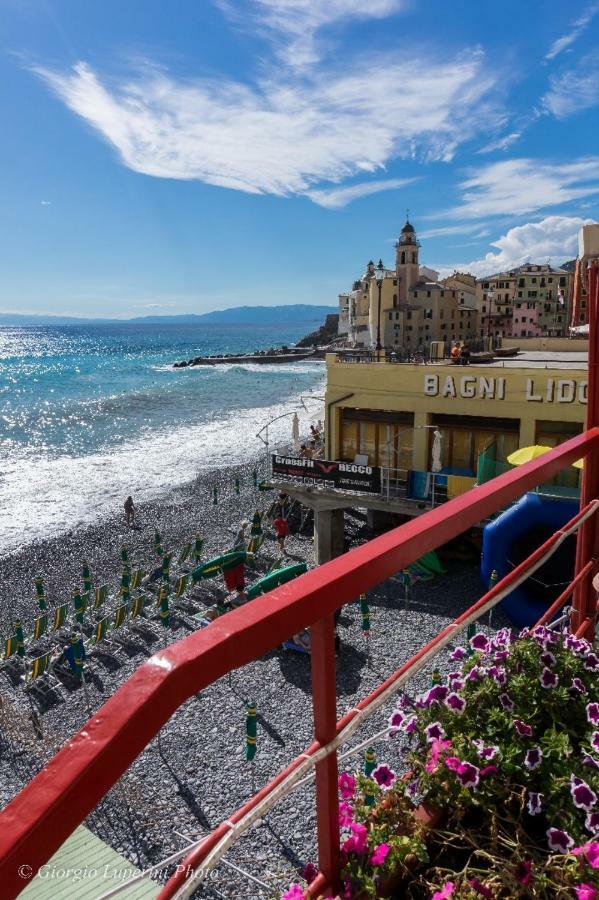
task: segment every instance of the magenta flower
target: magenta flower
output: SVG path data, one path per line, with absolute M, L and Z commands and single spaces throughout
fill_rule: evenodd
M 599 725 L 599 703 L 595 702 L 586 705 L 587 718 L 590 724 L 595 725 Z
M 573 855 L 582 855 L 586 856 L 587 861 L 591 867 L 595 869 L 599 868 L 599 843 L 595 842 L 590 842 L 571 851 Z
M 424 698 L 424 705 L 428 707 L 435 703 L 444 701 L 447 697 L 449 693 L 449 688 L 444 685 L 434 685 L 427 693 Z
M 551 689 L 556 687 L 559 683 L 559 679 L 556 673 L 552 672 L 549 668 L 543 668 L 540 678 L 540 682 L 543 688 L 547 689 Z
M 505 668 L 493 665 L 487 669 L 487 674 L 491 676 L 495 682 L 497 684 L 501 686 L 505 685 L 507 681 L 507 677 L 506 673 Z
M 514 701 L 510 698 L 508 694 L 505 692 L 499 695 L 499 701 L 502 707 L 507 711 L 512 712 L 515 706 Z
M 304 900 L 304 890 L 299 884 L 295 883 L 290 886 L 290 888 L 282 895 L 281 900 Z
M 446 757 L 445 764 L 449 769 L 455 773 L 456 777 L 462 786 L 467 788 L 470 787 L 474 788 L 478 786 L 480 778 L 480 770 L 475 766 L 467 762 L 461 762 L 457 757 Z
M 570 785 L 570 791 L 575 806 L 580 809 L 590 812 L 597 801 L 597 796 L 593 790 L 582 780 L 577 778 L 575 782 L 572 778 Z
M 365 852 L 367 847 L 367 828 L 360 823 L 353 822 L 350 827 L 351 832 L 351 836 L 346 840 L 342 846 L 342 850 L 348 854 L 352 852 L 360 854 Z
M 441 754 L 451 746 L 451 741 L 449 740 L 441 741 L 443 740 L 433 740 L 431 745 L 430 760 L 425 764 L 425 769 L 429 774 L 435 769 Z
M 457 757 L 453 756 L 449 756 L 445 758 L 445 765 L 452 771 L 457 771 L 460 765 L 461 765 L 461 761 Z
M 533 861 L 530 859 L 526 859 L 519 862 L 516 871 L 516 878 L 517 882 L 523 885 L 527 885 L 531 882 Z
M 543 758 L 543 754 L 540 747 L 536 747 L 528 750 L 525 755 L 524 764 L 529 771 L 533 771 L 541 765 Z
M 587 694 L 587 690 L 584 684 L 579 677 L 574 677 L 571 684 L 570 691 L 573 692 L 578 692 L 583 694 Z
M 450 693 L 445 701 L 445 705 L 450 709 L 458 714 L 458 715 L 464 712 L 466 705 L 466 700 L 458 695 L 457 693 Z
M 532 737 L 533 732 L 532 727 L 518 719 L 512 721 L 517 734 L 521 737 Z
M 309 885 L 314 881 L 318 874 L 318 869 L 311 863 L 307 863 L 304 867 L 302 871 L 302 877 Z
M 467 655 L 467 651 L 462 647 L 457 647 L 450 655 L 450 661 L 460 661 L 464 659 Z
M 420 785 L 420 779 L 415 779 L 407 784 L 405 790 L 406 794 L 411 798 L 415 798 L 418 793 Z
M 502 662 L 508 659 L 510 655 L 510 651 L 507 649 L 501 649 L 496 651 L 494 655 L 494 661 L 497 663 Z
M 492 760 L 499 751 L 499 747 L 495 745 L 485 746 L 484 741 L 475 739 L 473 743 L 477 750 L 477 752 L 481 759 L 488 761 Z
M 582 765 L 585 766 L 596 769 L 599 769 L 599 761 L 589 754 L 585 754 L 581 760 Z
M 424 731 L 428 743 L 432 743 L 434 741 L 441 741 L 445 736 L 445 731 L 441 723 L 437 722 L 433 722 L 424 729 Z
M 453 882 L 446 882 L 442 889 L 439 891 L 435 891 L 430 900 L 448 900 L 453 894 L 455 886 Z
M 408 734 L 411 734 L 416 731 L 417 726 L 418 722 L 417 716 L 414 714 L 406 719 L 402 725 L 401 730 Z
M 585 827 L 594 835 L 599 833 L 599 811 L 594 811 L 587 814 L 585 821 Z
M 557 661 L 553 653 L 549 651 L 544 651 L 540 656 L 540 660 L 545 667 L 551 667 L 555 665 Z
M 593 653 L 589 653 L 584 660 L 583 665 L 586 670 L 595 672 L 599 670 L 599 657 Z
M 546 832 L 549 848 L 556 852 L 566 853 L 573 847 L 574 842 L 570 835 L 564 830 L 553 827 L 550 827 Z
M 478 682 L 482 680 L 482 675 L 481 670 L 478 665 L 474 665 L 467 674 L 465 678 L 465 682 Z
M 340 827 L 346 827 L 350 825 L 353 820 L 353 811 L 351 805 L 344 801 L 339 804 L 339 823 Z
M 468 883 L 472 890 L 477 894 L 483 897 L 487 900 L 493 900 L 493 894 L 491 890 L 479 881 L 473 878 L 472 879 L 468 879 Z
M 390 849 L 389 845 L 385 843 L 382 843 L 375 847 L 373 854 L 371 856 L 369 861 L 372 866 L 380 866 L 384 864 L 387 857 L 389 853 Z
M 389 737 L 393 738 L 398 732 L 400 730 L 405 718 L 405 714 L 397 709 L 389 718 L 388 722 L 389 728 Z
M 343 800 L 348 800 L 354 797 L 356 786 L 356 778 L 347 772 L 344 772 L 339 775 L 338 784 L 340 794 Z
M 586 883 L 582 883 L 575 887 L 576 896 L 577 900 L 597 900 L 598 896 L 597 889 Z
M 489 649 L 489 642 L 486 636 L 482 633 L 478 633 L 472 637 L 469 642 L 470 646 L 473 650 L 480 651 L 484 653 Z
M 396 773 L 391 768 L 384 764 L 380 764 L 372 773 L 372 777 L 380 787 L 386 790 L 390 789 L 396 780 Z
M 542 806 L 541 802 L 543 795 L 542 793 L 534 792 L 528 792 L 527 808 L 530 815 L 537 815 L 541 812 Z

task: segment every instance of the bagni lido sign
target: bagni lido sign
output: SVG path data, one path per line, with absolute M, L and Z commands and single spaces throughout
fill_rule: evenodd
M 506 378 L 469 375 L 457 376 L 450 375 L 426 374 L 424 378 L 424 396 L 450 398 L 506 400 Z M 524 399 L 529 402 L 548 403 L 574 403 L 587 404 L 587 380 L 578 381 L 568 378 L 559 379 L 551 378 L 530 378 L 526 379 Z

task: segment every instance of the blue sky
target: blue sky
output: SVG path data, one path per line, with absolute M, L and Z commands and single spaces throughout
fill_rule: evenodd
M 359 276 L 370 256 L 393 264 L 393 244 L 409 210 L 422 242 L 422 262 L 446 272 L 458 268 L 481 275 L 531 259 L 558 263 L 576 254 L 576 235 L 582 222 L 599 220 L 599 0 L 560 4 L 539 0 L 318 0 L 101 0 L 4 0 L 0 35 L 1 187 L 0 311 L 119 316 L 197 312 L 241 304 L 330 303 Z

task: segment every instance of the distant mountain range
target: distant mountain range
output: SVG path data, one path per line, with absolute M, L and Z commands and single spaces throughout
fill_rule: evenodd
M 41 315 L 0 314 L 0 326 L 48 326 L 110 324 L 155 324 L 159 325 L 178 324 L 261 324 L 312 323 L 317 322 L 321 324 L 328 314 L 338 312 L 336 307 L 330 306 L 299 304 L 285 306 L 241 306 L 223 310 L 219 310 L 200 315 L 191 314 L 164 316 L 147 316 L 128 319 L 113 319 L 87 318 Z

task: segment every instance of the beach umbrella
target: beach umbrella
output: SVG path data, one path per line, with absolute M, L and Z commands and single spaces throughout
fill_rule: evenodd
M 362 619 L 362 630 L 365 637 L 368 638 L 370 633 L 370 610 L 367 601 L 366 594 L 360 594 L 360 608 Z
M 213 505 L 217 505 L 218 503 L 218 489 L 216 485 L 214 485 L 213 490 Z
M 292 565 L 273 570 L 254 583 L 248 588 L 247 593 L 248 599 L 251 600 L 260 595 L 303 574 L 307 571 L 307 566 L 305 562 Z
M 162 579 L 165 583 L 169 583 L 170 574 L 170 570 L 171 554 L 165 554 L 162 561 Z
M 195 536 L 193 550 L 193 556 L 196 563 L 200 562 L 203 546 L 203 540 L 197 533 Z
M 247 708 L 246 723 L 246 740 L 245 757 L 248 762 L 252 762 L 256 754 L 257 746 L 257 709 L 255 703 L 250 703 Z
M 21 657 L 25 656 L 24 637 L 21 620 L 16 618 L 14 626 L 14 632 L 16 639 L 16 653 Z
M 128 552 L 128 548 L 124 546 L 121 549 L 121 561 L 124 567 L 125 566 L 130 567 Z
M 161 624 L 165 627 L 170 627 L 170 617 L 168 595 L 168 588 L 164 586 L 160 589 L 159 604 L 160 609 L 159 613 Z
M 238 477 L 236 477 L 235 480 L 235 491 L 238 496 L 240 493 L 240 482 Z
M 300 448 L 300 431 L 299 418 L 296 411 L 293 416 L 292 427 L 292 440 L 293 448 L 295 452 L 299 452 Z
M 434 669 L 431 676 L 431 686 L 438 685 L 442 683 L 442 677 L 440 672 L 438 669 Z
M 121 578 L 119 594 L 123 595 L 129 595 L 130 591 L 131 574 L 129 568 L 123 568 Z
M 75 588 L 73 592 L 72 598 L 74 606 L 75 612 L 75 618 L 78 623 L 82 624 L 84 619 L 84 602 L 80 592 L 79 588 Z
M 370 747 L 366 749 L 364 756 L 364 773 L 366 777 L 370 777 L 373 771 L 376 766 L 376 757 L 374 747 Z
M 579 459 L 572 464 L 573 467 L 578 469 L 581 470 L 584 468 L 584 459 Z
M 64 654 L 74 674 L 77 678 L 81 679 L 83 674 L 83 661 L 85 657 L 85 650 L 82 639 L 74 632 L 70 637 L 69 645 L 65 647 Z
M 82 566 L 82 571 L 83 587 L 84 593 L 89 593 L 92 589 L 92 582 L 90 568 L 87 562 L 84 559 Z
M 431 471 L 435 473 L 440 471 L 442 467 L 442 434 L 438 429 L 434 429 L 434 436 L 431 452 L 432 462 L 431 467 Z
M 551 447 L 543 445 L 533 445 L 527 447 L 521 448 L 510 454 L 507 458 L 508 463 L 515 466 L 523 465 L 543 455 L 552 449 Z
M 161 537 L 159 532 L 155 530 L 154 539 L 154 551 L 157 556 L 163 556 L 163 551 L 161 545 Z
M 260 513 L 257 510 L 253 515 L 250 532 L 251 536 L 258 536 L 263 533 L 262 524 L 262 518 Z
M 42 577 L 37 575 L 34 580 L 36 595 L 39 606 L 42 611 L 46 611 L 47 607 L 45 594 Z

